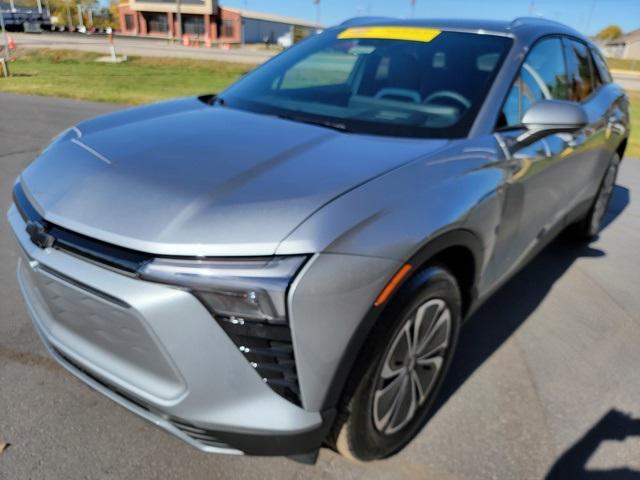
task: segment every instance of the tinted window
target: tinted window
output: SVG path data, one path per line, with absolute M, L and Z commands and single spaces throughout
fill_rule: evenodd
M 512 43 L 511 39 L 499 36 L 443 31 L 430 40 L 416 40 L 381 37 L 354 38 L 342 34 L 345 30 L 331 30 L 300 43 L 246 76 L 221 94 L 225 108 L 235 108 L 263 114 L 285 117 L 291 120 L 314 123 L 351 132 L 398 136 L 456 138 L 466 136 L 501 64 Z M 352 29 L 357 34 L 365 29 Z
M 567 66 L 570 84 L 570 99 L 579 102 L 587 98 L 595 89 L 589 50 L 587 46 L 581 42 L 569 39 L 564 39 L 566 54 Z
M 536 44 L 526 58 L 518 78 L 515 82 L 506 100 L 499 123 L 499 127 L 518 125 L 526 111 L 536 102 L 545 99 L 569 99 L 569 91 L 562 43 L 559 38 L 551 38 L 540 41 Z
M 610 83 L 612 80 L 607 64 L 601 53 L 594 49 L 592 50 L 594 62 L 596 68 L 595 69 L 599 76 L 602 83 Z
M 133 15 L 127 14 L 124 16 L 125 20 L 125 26 L 127 30 L 133 30 L 134 28 L 134 22 Z

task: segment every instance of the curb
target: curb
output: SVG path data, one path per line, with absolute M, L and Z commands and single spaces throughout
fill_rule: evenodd
M 640 77 L 640 71 L 631 70 L 617 69 L 610 69 L 611 74 L 615 76 L 616 75 L 622 75 L 629 76 Z

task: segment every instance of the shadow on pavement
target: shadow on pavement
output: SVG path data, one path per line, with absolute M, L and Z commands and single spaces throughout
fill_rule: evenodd
M 479 367 L 522 325 L 543 300 L 554 284 L 579 257 L 604 257 L 606 253 L 589 245 L 569 242 L 561 236 L 545 249 L 489 299 L 470 319 L 462 329 L 456 354 L 439 396 L 435 403 L 432 414 L 436 413 Z M 629 189 L 616 185 L 603 227 L 607 228 L 627 206 L 630 200 Z
M 586 467 L 590 457 L 594 454 L 601 443 L 608 440 L 621 441 L 633 436 L 640 437 L 640 419 L 634 418 L 623 412 L 613 409 L 605 415 L 580 439 L 561 456 L 553 466 L 547 476 L 547 480 L 568 480 L 572 479 L 599 480 L 611 479 L 620 480 L 640 479 L 640 471 L 627 468 L 621 468 L 606 470 L 588 470 Z
M 605 217 L 603 221 L 603 229 L 607 228 L 610 224 L 626 207 L 630 202 L 630 192 L 627 188 L 616 185 L 612 194 L 612 197 Z

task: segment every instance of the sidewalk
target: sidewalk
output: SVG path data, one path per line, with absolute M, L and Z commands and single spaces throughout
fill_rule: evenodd
M 614 69 L 610 69 L 611 74 L 614 76 L 626 76 L 639 77 L 640 79 L 640 70 L 634 70 Z

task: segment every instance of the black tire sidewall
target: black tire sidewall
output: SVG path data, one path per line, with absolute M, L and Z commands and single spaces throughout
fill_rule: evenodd
M 365 461 L 389 457 L 399 451 L 417 435 L 429 419 L 433 403 L 437 396 L 451 362 L 457 343 L 461 321 L 461 297 L 455 278 L 444 268 L 432 265 L 413 277 L 387 308 L 372 331 L 358 363 L 368 366 L 360 384 L 350 401 L 350 413 L 346 426 L 350 452 L 355 458 Z M 374 393 L 383 362 L 392 340 L 403 326 L 410 314 L 427 301 L 436 298 L 444 300 L 451 312 L 451 337 L 441 372 L 428 398 L 407 426 L 392 435 L 386 435 L 379 432 L 374 425 L 372 415 Z
M 603 221 L 606 216 L 613 194 L 619 171 L 619 167 L 621 160 L 620 156 L 617 153 L 613 155 L 600 183 L 594 204 L 587 217 L 586 230 L 586 236 L 592 238 L 598 235 L 602 228 Z M 609 172 L 612 167 L 616 169 L 613 181 L 613 188 L 611 193 L 604 208 L 604 211 L 596 230 L 592 229 L 592 220 L 595 213 L 595 209 L 597 201 L 603 188 Z

